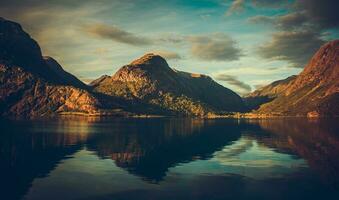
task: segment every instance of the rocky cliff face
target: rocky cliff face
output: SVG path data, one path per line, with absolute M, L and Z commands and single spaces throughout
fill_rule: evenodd
M 335 40 L 327 43 L 320 48 L 312 58 L 301 73 L 292 81 L 285 86 L 283 94 L 279 96 L 271 102 L 262 105 L 258 110 L 259 113 L 277 114 L 284 115 L 297 115 L 313 117 L 318 116 L 339 116 L 339 40 Z
M 338 92 L 339 88 L 339 44 L 339 40 L 335 40 L 330 42 L 329 42 L 321 47 L 311 59 L 302 72 L 298 76 L 297 78 L 286 91 L 287 95 L 288 95 L 312 83 L 316 87 L 324 87 L 325 94 L 328 95 Z
M 234 92 L 216 83 L 209 76 L 181 72 L 171 69 L 163 58 L 154 54 L 147 54 L 142 57 L 132 62 L 128 65 L 124 66 L 111 77 L 102 77 L 92 83 L 95 91 L 114 96 L 118 96 L 127 99 L 137 99 L 159 107 L 181 113 L 201 116 L 216 111 L 241 111 L 245 109 L 241 98 Z
M 0 63 L 0 112 L 2 115 L 14 117 L 38 117 L 51 115 L 64 112 L 77 112 L 87 114 L 96 114 L 100 105 L 99 101 L 88 92 L 82 89 L 76 88 L 72 86 L 59 86 L 51 84 L 43 80 L 19 67 L 11 66 L 6 66 Z

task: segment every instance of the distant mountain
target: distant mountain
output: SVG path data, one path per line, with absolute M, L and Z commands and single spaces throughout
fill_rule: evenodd
M 111 77 L 107 75 L 103 75 L 97 79 L 94 80 L 89 83 L 89 86 L 96 87 L 102 82 L 106 80 L 106 79 L 110 79 Z
M 159 106 L 161 108 L 171 110 L 178 113 L 188 114 L 202 116 L 212 112 L 221 111 L 243 111 L 245 108 L 242 98 L 232 91 L 218 84 L 209 77 L 205 75 L 182 72 L 171 69 L 163 58 L 154 54 L 147 54 L 142 57 L 120 68 L 112 77 L 108 76 L 103 76 L 89 84 L 94 87 L 94 91 L 113 96 L 122 97 L 126 99 L 134 99 L 141 100 L 150 104 Z
M 243 99 L 245 103 L 250 110 L 256 109 L 260 108 L 258 107 L 263 104 L 271 101 L 279 96 L 284 95 L 289 84 L 295 80 L 297 76 L 296 75 L 292 75 L 292 76 L 282 80 L 275 81 L 270 84 L 259 89 L 243 97 Z
M 296 115 L 313 117 L 314 116 L 339 116 L 339 40 L 335 40 L 327 43 L 320 48 L 312 58 L 301 73 L 296 77 L 288 79 L 284 84 L 278 84 L 280 93 L 279 91 L 275 99 L 268 103 L 261 105 L 257 112 L 267 114 L 290 115 Z M 256 91 L 249 96 L 253 97 L 257 97 L 261 95 L 262 91 Z M 274 90 L 270 90 L 268 85 L 268 93 L 274 93 Z

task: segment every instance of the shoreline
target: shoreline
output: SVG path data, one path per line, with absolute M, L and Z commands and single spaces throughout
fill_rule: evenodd
M 140 114 L 126 113 L 128 112 L 122 113 L 93 113 L 71 112 L 60 112 L 62 113 L 58 113 L 54 116 L 74 116 L 95 117 L 99 117 L 97 118 L 105 117 L 128 118 L 187 118 L 210 119 L 263 119 L 286 118 L 306 118 L 310 119 L 327 118 L 338 118 L 339 116 L 318 116 L 298 115 L 281 115 L 267 114 L 245 113 L 236 113 L 220 115 L 214 114 L 209 114 L 205 116 L 183 115 L 167 115 L 145 114 Z

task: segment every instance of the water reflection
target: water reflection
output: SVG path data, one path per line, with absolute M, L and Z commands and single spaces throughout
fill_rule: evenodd
M 286 120 L 267 120 L 259 121 L 258 123 L 262 129 L 271 133 L 271 137 L 267 137 L 260 140 L 264 145 L 278 149 L 286 149 L 304 158 L 312 169 L 317 170 L 317 173 L 321 175 L 323 181 L 328 182 L 339 188 L 339 158 L 338 160 L 339 152 L 339 124 L 337 119 L 307 120 L 284 119 Z
M 133 125 L 127 124 L 114 134 L 107 132 L 95 135 L 88 143 L 88 148 L 98 153 L 101 158 L 110 158 L 114 160 L 117 166 L 121 167 L 134 174 L 141 177 L 145 180 L 152 182 L 157 182 L 162 180 L 166 175 L 167 170 L 179 163 L 183 163 L 198 159 L 209 159 L 215 151 L 220 149 L 231 142 L 237 140 L 240 136 L 240 130 L 236 123 L 218 123 L 210 121 L 204 121 L 196 119 L 171 119 L 161 123 L 147 120 Z
M 73 117 L 44 121 L 0 121 L 3 130 L 0 135 L 0 180 L 2 196 L 6 199 L 19 199 L 23 197 L 27 199 L 43 199 L 55 195 L 55 199 L 73 199 L 89 197 L 99 199 L 131 199 L 135 198 L 144 199 L 156 198 L 181 199 L 193 198 L 202 199 L 218 199 L 231 198 L 246 199 L 252 197 L 283 199 L 301 197 L 315 198 L 319 196 L 307 194 L 311 192 L 316 193 L 321 197 L 337 195 L 339 176 L 339 143 L 338 124 L 331 120 L 309 121 L 305 119 L 253 120 L 255 121 L 183 119 L 105 119 Z M 102 190 L 93 189 L 92 185 L 99 185 Z M 292 185 L 298 186 L 300 190 L 292 189 Z M 116 176 L 125 181 L 117 181 Z
M 253 178 L 262 179 L 267 178 L 278 177 L 282 177 L 293 172 L 296 172 L 306 167 L 304 160 L 294 155 L 281 153 L 278 152 L 274 149 L 263 146 L 256 140 L 247 136 L 243 136 L 233 144 L 225 147 L 220 151 L 217 151 L 214 155 L 213 160 L 215 160 L 220 164 L 229 168 L 228 173 L 238 174 Z
M 81 148 L 81 145 L 86 139 L 82 132 L 74 131 L 68 132 L 69 126 L 64 127 L 63 131 L 60 130 L 61 127 L 59 123 L 53 124 L 42 122 L 37 124 L 28 122 L 21 122 L 1 121 L 2 130 L 0 136 L 0 173 L 1 195 L 10 199 L 17 199 L 26 192 L 33 180 L 38 177 L 46 177 L 50 171 L 53 170 L 60 160 L 65 159 Z M 54 134 L 56 130 L 57 134 Z

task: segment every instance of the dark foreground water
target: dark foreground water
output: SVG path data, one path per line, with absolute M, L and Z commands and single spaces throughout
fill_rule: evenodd
M 246 121 L 242 120 L 159 119 L 112 119 L 67 118 L 44 121 L 10 121 L 0 120 L 1 129 L 0 140 L 0 199 L 40 199 L 44 200 L 91 199 L 130 199 L 201 199 L 205 200 L 224 199 L 339 199 L 339 119 L 310 121 L 305 119 L 265 120 Z

